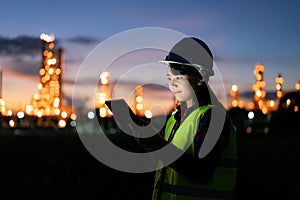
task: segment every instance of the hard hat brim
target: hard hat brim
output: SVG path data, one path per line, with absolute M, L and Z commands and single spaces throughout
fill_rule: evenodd
M 187 63 L 183 63 L 174 61 L 170 61 L 163 60 L 159 61 L 159 63 L 166 64 L 179 64 L 183 65 L 194 66 L 193 64 Z

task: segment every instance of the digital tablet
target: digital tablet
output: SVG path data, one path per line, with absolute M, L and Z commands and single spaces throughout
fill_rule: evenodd
M 112 100 L 104 101 L 107 106 L 116 117 L 117 119 L 115 120 L 130 120 L 129 117 L 130 117 L 133 122 L 140 126 L 144 126 L 150 123 L 147 121 L 144 119 L 143 119 L 135 114 L 130 107 L 126 102 L 124 99 L 116 99 Z

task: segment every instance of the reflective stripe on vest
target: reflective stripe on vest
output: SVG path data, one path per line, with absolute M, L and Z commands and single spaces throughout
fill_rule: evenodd
M 161 199 L 164 200 L 185 200 L 208 199 L 228 199 L 233 198 L 234 188 L 235 190 L 236 172 L 236 161 L 237 157 L 236 148 L 236 136 L 233 127 L 230 135 L 230 139 L 223 151 L 219 162 L 213 175 L 208 182 L 204 184 L 200 184 L 185 177 L 178 173 L 170 167 L 166 167 L 166 174 L 164 180 L 163 189 Z M 181 149 L 186 151 L 189 154 L 194 155 L 194 137 L 197 131 L 200 120 L 208 109 L 212 106 L 207 104 L 206 106 L 202 106 L 192 112 L 183 122 L 176 132 L 172 142 L 176 146 Z M 173 115 L 167 121 L 165 132 L 165 139 L 167 140 L 176 122 Z M 159 185 L 160 178 L 162 170 L 157 170 L 155 180 L 155 185 Z M 152 199 L 157 199 L 158 189 L 155 187 Z

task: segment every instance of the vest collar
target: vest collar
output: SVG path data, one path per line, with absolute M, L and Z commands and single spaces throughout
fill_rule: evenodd
M 204 105 L 204 104 L 199 102 L 198 106 L 197 107 L 195 103 L 192 107 L 188 108 L 187 108 L 185 104 L 181 105 L 178 105 L 176 108 L 177 112 L 175 113 L 174 117 L 177 122 L 183 122 L 186 117 L 196 109 L 199 107 Z M 184 113 L 181 113 L 182 112 Z

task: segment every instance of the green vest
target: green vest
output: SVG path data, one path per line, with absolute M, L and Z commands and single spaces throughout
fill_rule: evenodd
M 221 158 L 212 177 L 211 177 L 207 183 L 201 184 L 187 178 L 169 167 L 165 168 L 165 173 L 162 193 L 161 194 L 161 200 L 183 200 L 216 199 L 232 199 L 234 193 L 236 178 L 236 161 L 237 157 L 236 144 L 236 138 L 235 131 L 232 129 L 229 142 L 223 151 Z M 189 155 L 194 155 L 194 137 L 197 131 L 200 120 L 208 109 L 212 106 L 207 104 L 206 106 L 202 106 L 195 110 L 185 119 L 176 132 L 174 137 L 171 143 L 180 149 L 185 150 Z M 165 139 L 167 140 L 176 122 L 173 114 L 167 121 L 165 132 Z M 158 182 L 161 181 L 162 169 L 161 169 L 156 172 L 155 183 L 155 190 L 154 188 L 152 199 L 156 200 L 158 195 Z

